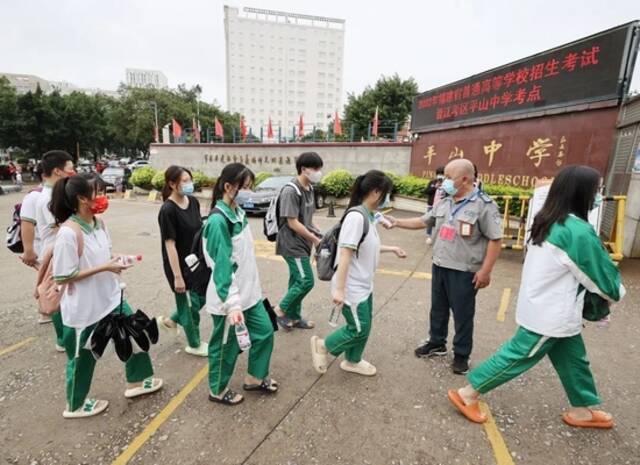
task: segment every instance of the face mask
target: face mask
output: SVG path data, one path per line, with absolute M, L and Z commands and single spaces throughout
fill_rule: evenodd
M 593 202 L 593 209 L 600 207 L 603 201 L 603 197 L 599 192 L 598 195 L 597 193 Z
M 189 182 L 181 185 L 181 193 L 184 195 L 188 195 L 193 194 L 194 190 L 194 186 L 193 182 Z
M 109 204 L 108 198 L 104 195 L 100 195 L 95 197 L 90 208 L 93 214 L 101 214 L 105 212 L 108 208 Z
M 320 182 L 322 178 L 322 171 L 318 170 L 316 171 L 312 171 L 310 170 L 305 172 L 305 174 L 309 180 L 310 182 L 315 184 Z
M 385 209 L 389 207 L 390 205 L 390 195 L 388 192 L 381 203 L 379 203 L 379 209 Z
M 445 179 L 442 184 L 442 188 L 448 195 L 453 196 L 458 192 L 458 188 L 455 187 L 454 182 L 452 179 Z

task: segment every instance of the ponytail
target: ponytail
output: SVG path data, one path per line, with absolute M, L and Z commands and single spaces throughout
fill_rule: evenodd
M 381 191 L 383 199 L 388 194 L 392 193 L 393 189 L 393 182 L 384 172 L 377 170 L 371 170 L 366 173 L 357 177 L 352 187 L 350 199 L 347 209 L 345 211 L 345 215 L 348 210 L 354 207 L 361 205 L 369 193 L 375 190 Z
M 67 221 L 69 217 L 77 211 L 77 199 L 72 199 L 67 194 L 67 186 L 72 178 L 67 177 L 66 178 L 62 178 L 55 183 L 52 193 L 51 201 L 48 207 L 53 215 L 58 226 Z

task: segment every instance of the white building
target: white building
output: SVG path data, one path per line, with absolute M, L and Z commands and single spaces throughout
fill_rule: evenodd
M 283 136 L 291 137 L 293 127 L 297 127 L 302 113 L 307 134 L 311 131 L 313 126 L 326 130 L 329 119 L 342 105 L 345 20 L 244 7 L 242 13 L 237 8 L 225 6 L 226 68 L 227 102 L 228 110 L 242 114 L 255 135 L 259 135 L 260 126 L 265 130 L 270 116 L 277 138 L 277 126 L 283 126 Z
M 166 77 L 163 72 L 156 70 L 149 70 L 126 68 L 126 84 L 130 87 L 150 87 L 159 89 L 168 87 L 168 82 Z

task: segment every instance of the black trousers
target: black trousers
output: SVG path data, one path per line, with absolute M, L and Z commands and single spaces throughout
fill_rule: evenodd
M 453 350 L 456 355 L 466 358 L 471 354 L 473 342 L 473 332 L 475 309 L 475 303 L 477 291 L 474 286 L 473 280 L 475 273 L 455 270 L 432 265 L 432 301 L 430 315 L 430 342 L 436 344 L 446 344 L 450 309 L 453 314 L 455 333 L 453 341 Z

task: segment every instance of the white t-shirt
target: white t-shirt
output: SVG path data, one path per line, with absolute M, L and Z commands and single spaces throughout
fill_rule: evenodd
M 105 316 L 118 307 L 120 300 L 120 289 L 116 275 L 110 272 L 102 272 L 68 285 L 61 299 L 61 312 L 64 325 L 75 328 L 84 328 L 96 323 Z M 111 241 L 107 230 L 98 223 L 93 227 L 82 222 L 81 227 L 83 231 L 83 251 L 82 256 L 78 258 L 78 248 L 76 231 L 67 226 L 61 226 L 56 237 L 53 258 L 53 275 L 55 280 L 60 280 L 74 276 L 80 271 L 104 264 L 111 259 Z
M 37 199 L 35 213 L 36 227 L 37 233 L 40 239 L 40 250 L 38 254 L 38 259 L 42 260 L 44 254 L 48 247 L 53 246 L 56 235 L 58 229 L 55 225 L 55 219 L 49 208 L 49 203 L 51 202 L 52 192 L 52 187 L 46 184 Z
M 379 262 L 381 243 L 373 217 L 369 216 L 369 230 L 359 249 L 357 255 L 355 252 L 362 236 L 365 220 L 362 214 L 358 212 L 349 212 L 345 218 L 340 231 L 338 245 L 338 252 L 336 256 L 336 266 L 339 262 L 343 247 L 354 250 L 348 272 L 345 288 L 345 300 L 348 305 L 355 306 L 367 299 L 373 291 L 375 272 Z M 337 272 L 332 279 L 332 291 L 336 289 Z
M 21 205 L 20 214 L 21 221 L 25 221 L 34 224 L 34 240 L 33 247 L 36 255 L 40 256 L 41 247 L 41 243 L 37 228 L 36 217 L 36 210 L 38 198 L 40 197 L 41 193 L 40 191 L 31 191 L 24 198 Z

